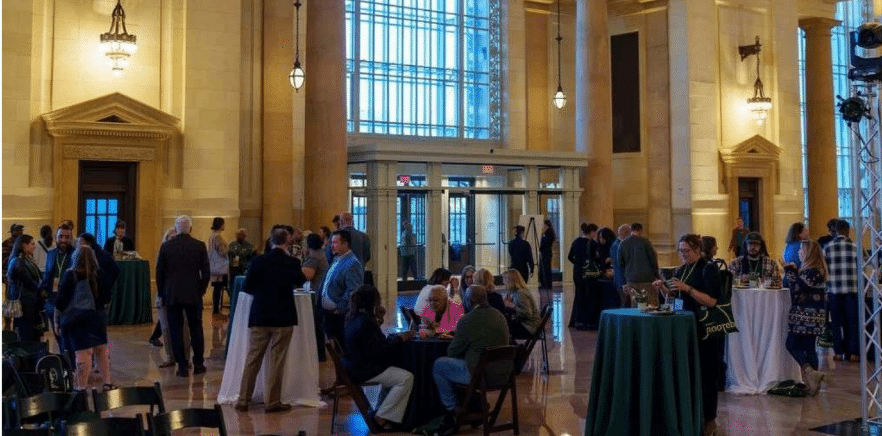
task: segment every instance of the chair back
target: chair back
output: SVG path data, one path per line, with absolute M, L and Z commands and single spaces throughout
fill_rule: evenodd
M 189 409 L 173 410 L 166 413 L 161 413 L 155 416 L 148 415 L 148 419 L 150 423 L 150 431 L 152 436 L 170 436 L 173 431 L 181 429 L 198 427 L 203 428 L 217 428 L 220 436 L 227 436 L 222 410 L 220 406 L 216 404 L 213 409 L 197 409 L 193 408 Z
M 399 306 L 400 311 L 406 323 L 406 328 L 411 328 L 412 320 L 411 316 L 408 310 L 409 309 L 404 306 Z
M 408 313 L 410 314 L 411 318 L 414 322 L 412 327 L 414 330 L 418 330 L 421 319 L 419 315 L 415 312 L 413 308 L 407 308 Z
M 111 417 L 82 422 L 66 426 L 64 434 L 67 436 L 144 436 L 144 432 L 142 415 L 138 414 L 134 417 Z
M 472 372 L 469 390 L 480 389 L 484 390 L 489 387 L 496 388 L 499 386 L 488 386 L 486 378 L 486 369 L 490 366 L 503 363 L 508 362 L 513 364 L 518 354 L 518 347 L 514 345 L 507 345 L 487 348 L 483 351 L 480 359 Z M 508 378 L 509 382 L 513 381 L 514 371 Z M 505 385 L 509 384 L 506 381 Z
M 356 404 L 371 433 L 379 433 L 381 430 L 377 426 L 369 413 L 371 409 L 370 404 L 360 386 L 353 383 L 342 363 L 342 350 L 336 338 L 330 338 L 326 343 L 328 354 L 331 358 L 335 368 L 336 378 L 334 395 L 339 395 L 337 388 L 344 387 Z M 370 383 L 371 386 L 377 383 Z
M 21 398 L 13 398 L 10 404 L 11 409 L 14 413 L 19 424 L 29 422 L 49 422 L 50 426 L 54 427 L 54 421 L 61 417 L 75 413 L 89 411 L 88 402 L 85 392 L 66 393 L 52 392 L 46 392 L 29 397 Z
M 546 326 L 551 316 L 553 310 L 550 305 L 546 304 L 540 309 L 540 321 L 535 332 L 521 347 L 515 363 L 515 371 L 519 374 L 522 370 L 533 350 L 537 341 L 541 340 L 544 337 Z
M 28 429 L 14 428 L 12 429 L 4 429 L 2 433 L 5 436 L 52 436 L 52 430 L 48 428 Z
M 158 409 L 158 413 L 166 413 L 161 387 L 159 382 L 155 382 L 152 387 L 124 387 L 101 392 L 93 388 L 92 395 L 95 412 L 107 411 L 128 406 L 150 406 L 150 415 L 154 415 L 154 407 Z

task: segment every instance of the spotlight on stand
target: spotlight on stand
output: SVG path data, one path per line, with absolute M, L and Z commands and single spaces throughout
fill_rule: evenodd
M 858 47 L 866 49 L 875 49 L 882 46 L 882 24 L 876 23 L 867 23 L 860 26 L 857 30 L 850 33 L 851 62 L 852 67 L 849 71 L 848 76 L 850 80 L 857 81 L 872 82 L 882 80 L 882 58 L 878 57 L 870 58 L 865 58 L 857 55 L 856 50 Z
M 865 100 L 859 95 L 854 96 L 844 99 L 840 96 L 836 95 L 840 102 L 837 105 L 842 119 L 849 123 L 858 123 L 864 118 L 871 119 L 870 109 Z

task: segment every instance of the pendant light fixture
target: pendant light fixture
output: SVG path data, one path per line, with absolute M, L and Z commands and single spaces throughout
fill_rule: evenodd
M 556 39 L 557 43 L 558 59 L 557 67 L 558 71 L 558 85 L 557 90 L 553 98 L 553 103 L 558 109 L 562 109 L 566 104 L 566 96 L 563 90 L 561 80 L 561 43 L 562 39 L 560 31 L 561 23 L 560 0 L 557 0 L 557 35 Z
M 760 77 L 760 58 L 761 46 L 759 36 L 756 36 L 755 45 L 743 46 L 739 46 L 739 53 L 743 62 L 745 58 L 755 54 L 757 59 L 756 66 L 756 79 L 754 85 L 754 94 L 752 98 L 747 99 L 748 107 L 752 113 L 757 125 L 762 125 L 766 119 L 769 111 L 772 107 L 772 100 L 764 95 L 764 87 Z
M 112 12 L 112 20 L 110 30 L 106 33 L 100 35 L 100 43 L 99 48 L 102 54 L 106 55 L 112 68 L 112 74 L 116 77 L 121 76 L 124 69 L 128 64 L 128 59 L 137 49 L 136 40 L 136 36 L 127 33 L 125 22 L 125 13 L 121 5 L 120 0 L 118 0 L 116 5 Z
M 305 79 L 305 73 L 301 66 L 299 58 L 299 11 L 302 4 L 300 0 L 296 0 L 294 3 L 296 14 L 295 49 L 295 55 L 293 67 L 289 75 L 289 81 L 292 87 L 297 91 L 303 86 Z

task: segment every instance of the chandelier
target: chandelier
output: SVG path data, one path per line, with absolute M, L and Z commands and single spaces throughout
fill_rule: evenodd
M 748 107 L 752 114 L 754 119 L 758 125 L 762 125 L 765 121 L 772 106 L 772 102 L 771 98 L 764 95 L 764 89 L 763 84 L 760 78 L 760 56 L 761 46 L 759 36 L 756 36 L 755 45 L 743 46 L 738 47 L 742 62 L 747 57 L 755 54 L 757 59 L 756 68 L 756 79 L 754 83 L 754 93 L 753 97 L 747 99 Z
M 560 0 L 557 0 L 557 16 L 558 20 L 557 27 L 557 37 L 555 38 L 557 42 L 558 60 L 557 70 L 558 76 L 558 84 L 557 91 L 553 98 L 553 103 L 558 109 L 562 109 L 566 103 L 566 96 L 563 90 L 561 82 L 561 44 L 562 38 L 560 32 L 560 26 L 561 28 L 560 19 L 561 16 L 560 11 Z
M 124 68 L 128 65 L 128 59 L 137 49 L 136 40 L 136 36 L 128 33 L 125 26 L 125 13 L 121 5 L 119 0 L 112 13 L 112 22 L 109 32 L 100 35 L 100 52 L 108 57 L 108 62 L 112 68 L 112 74 L 116 77 L 121 76 Z
M 294 4 L 296 12 L 295 48 L 295 58 L 292 70 L 289 74 L 289 81 L 292 87 L 297 91 L 303 86 L 305 79 L 305 73 L 301 66 L 299 58 L 299 10 L 302 5 L 300 0 L 296 0 Z

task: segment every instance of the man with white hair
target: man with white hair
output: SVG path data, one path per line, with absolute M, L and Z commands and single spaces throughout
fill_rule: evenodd
M 177 375 L 183 377 L 189 376 L 189 363 L 184 349 L 183 332 L 184 312 L 190 329 L 190 342 L 193 353 L 193 375 L 206 372 L 204 364 L 204 338 L 202 324 L 202 297 L 205 293 L 210 279 L 210 267 L 205 243 L 195 239 L 190 235 L 192 220 L 189 216 L 183 215 L 175 220 L 176 237 L 162 244 L 158 256 L 156 268 L 157 294 L 165 302 L 169 326 L 170 339 L 178 368 Z

